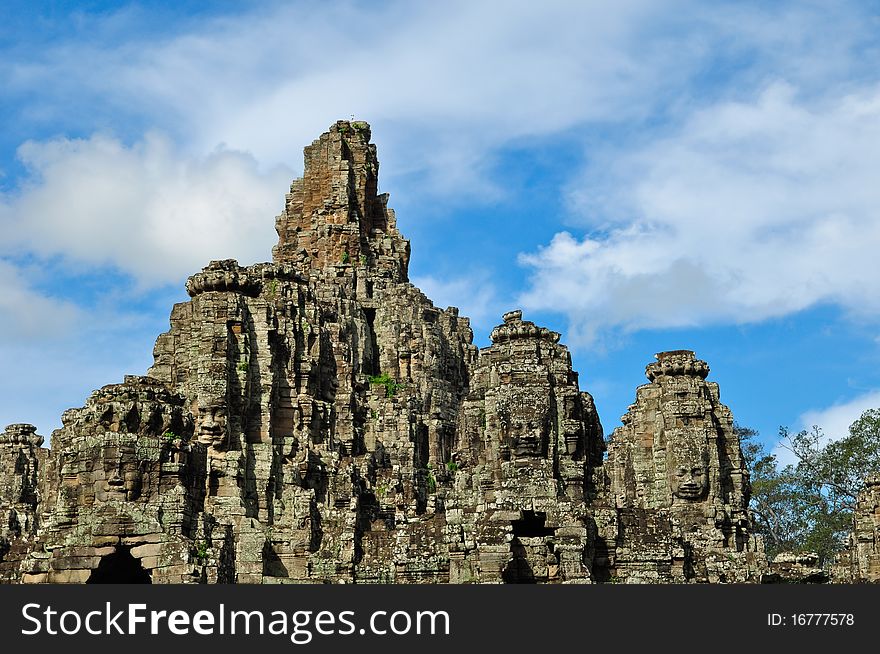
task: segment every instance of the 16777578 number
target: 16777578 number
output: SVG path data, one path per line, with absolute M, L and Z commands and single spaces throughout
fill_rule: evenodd
M 794 626 L 798 627 L 805 626 L 853 626 L 855 622 L 854 614 L 850 613 L 795 613 L 787 615 L 776 613 L 769 613 L 767 616 L 767 622 L 768 626 Z

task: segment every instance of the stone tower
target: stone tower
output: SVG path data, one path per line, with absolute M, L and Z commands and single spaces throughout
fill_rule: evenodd
M 39 472 L 48 459 L 48 450 L 41 448 L 43 437 L 38 435 L 34 426 L 27 424 L 8 425 L 0 437 L 0 582 L 10 582 L 19 580 L 21 562 L 32 546 L 38 527 L 37 511 L 41 494 Z
M 636 400 L 612 435 L 606 467 L 609 480 L 608 503 L 614 507 L 614 513 L 604 513 L 602 535 L 618 579 L 637 582 L 748 581 L 758 580 L 763 560 L 760 542 L 752 535 L 748 510 L 749 480 L 730 410 L 721 403 L 718 384 L 706 381 L 710 367 L 690 351 L 673 351 L 656 354 L 657 361 L 648 365 L 645 372 L 650 383 L 637 388 Z
M 861 582 L 880 583 L 880 473 L 868 477 L 858 497 L 856 508 L 853 515 L 853 530 L 850 537 L 848 556 L 849 568 L 844 580 L 852 582 Z
M 273 260 L 277 263 L 289 263 L 305 277 L 312 271 L 321 271 L 340 263 L 360 266 L 392 282 L 404 282 L 408 280 L 409 244 L 397 230 L 394 211 L 387 207 L 388 194 L 378 194 L 378 162 L 375 145 L 370 143 L 371 133 L 369 125 L 363 121 L 339 121 L 304 150 L 304 177 L 293 181 L 283 212 L 275 220 L 280 242 L 273 248 Z
M 594 474 L 601 467 L 604 450 L 603 431 L 590 394 L 579 391 L 577 374 L 572 371 L 570 353 L 559 341 L 560 335 L 522 319 L 521 310 L 504 314 L 504 323 L 491 332 L 492 345 L 482 350 L 460 418 L 456 451 L 449 466 L 454 472 L 454 486 L 445 496 L 449 532 L 458 536 L 450 544 L 452 581 L 504 581 L 518 583 L 582 581 L 590 579 L 589 501 L 595 496 Z

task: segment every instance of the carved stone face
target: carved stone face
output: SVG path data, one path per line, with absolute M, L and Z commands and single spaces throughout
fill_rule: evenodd
M 543 439 L 539 425 L 537 420 L 529 420 L 525 421 L 517 419 L 512 421 L 509 439 L 509 443 L 511 451 L 516 457 L 539 457 L 543 455 Z
M 704 443 L 689 441 L 670 441 L 669 474 L 670 488 L 673 496 L 686 501 L 695 502 L 704 499 L 709 487 L 709 481 L 708 450 Z
M 689 501 L 697 501 L 704 498 L 708 489 L 708 467 L 700 461 L 680 462 L 671 472 L 671 488 L 673 496 Z
M 226 427 L 227 421 L 225 408 L 217 406 L 211 407 L 203 407 L 199 409 L 198 436 L 198 441 L 203 444 L 219 450 L 224 448 L 227 442 L 227 432 Z
M 143 473 L 137 458 L 135 447 L 128 445 L 102 447 L 99 454 L 99 460 L 95 462 L 94 472 L 95 478 L 95 497 L 97 501 L 102 502 L 115 500 L 126 501 L 132 501 L 140 498 L 143 482 Z

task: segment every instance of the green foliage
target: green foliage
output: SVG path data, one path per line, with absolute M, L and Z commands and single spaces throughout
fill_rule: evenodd
M 194 544 L 191 550 L 192 555 L 200 562 L 203 563 L 207 560 L 208 556 L 208 545 L 206 541 L 197 540 Z
M 429 493 L 435 493 L 437 489 L 437 482 L 435 476 L 434 478 L 433 469 L 430 464 L 427 469 L 427 475 L 426 479 L 427 483 L 427 489 Z
M 274 279 L 269 282 L 267 290 L 267 295 L 271 298 L 275 298 L 277 294 L 278 284 L 277 280 Z
M 459 468 L 459 465 L 455 462 L 450 460 L 450 461 L 446 463 L 446 467 L 448 471 L 452 473 L 456 472 Z
M 367 264 L 367 259 L 366 255 L 361 255 L 360 258 L 360 263 L 362 266 L 366 266 Z
M 355 121 L 351 123 L 351 125 L 355 130 L 361 131 L 367 129 L 368 125 L 366 122 L 362 121 Z
M 371 409 L 371 418 L 375 420 L 378 420 L 378 413 L 375 409 Z
M 385 390 L 386 398 L 392 398 L 397 392 L 399 390 L 404 387 L 404 384 L 398 382 L 392 378 L 386 373 L 382 373 L 381 375 L 373 376 L 369 378 L 370 383 L 384 386 Z
M 247 372 L 249 368 L 249 363 L 246 361 L 242 361 L 237 364 L 237 370 L 240 372 Z
M 163 435 L 164 440 L 169 444 L 173 442 L 174 440 L 178 439 L 178 435 L 174 432 L 168 429 Z
M 818 553 L 822 563 L 829 561 L 843 547 L 852 523 L 852 514 L 865 476 L 880 469 L 880 410 L 868 410 L 852 424 L 846 437 L 829 442 L 819 427 L 793 434 L 780 427 L 780 437 L 784 446 L 793 453 L 797 461 L 780 469 L 775 455 L 766 452 L 761 444 L 753 440 L 756 432 L 736 425 L 746 462 L 751 471 L 752 509 L 756 531 L 764 536 L 767 552 L 770 557 L 781 551 L 812 551 Z
M 341 262 L 342 264 L 346 264 L 350 263 L 350 256 L 348 252 L 343 252 L 341 256 Z

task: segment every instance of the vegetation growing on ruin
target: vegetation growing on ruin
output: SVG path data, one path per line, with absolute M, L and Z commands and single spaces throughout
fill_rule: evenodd
M 392 398 L 405 385 L 390 377 L 387 373 L 382 373 L 382 374 L 370 377 L 369 380 L 371 384 L 381 385 L 384 386 L 386 398 Z

